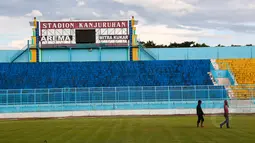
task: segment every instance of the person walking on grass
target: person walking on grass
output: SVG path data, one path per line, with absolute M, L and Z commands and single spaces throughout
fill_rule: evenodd
M 197 126 L 198 128 L 201 121 L 201 127 L 205 127 L 203 125 L 204 119 L 203 115 L 204 117 L 204 113 L 201 107 L 202 101 L 200 100 L 198 100 L 198 104 L 196 109 L 198 118 L 197 122 Z
M 230 128 L 229 125 L 229 111 L 228 106 L 229 108 L 228 102 L 226 99 L 224 102 L 224 113 L 225 121 L 224 121 L 220 124 L 220 128 L 222 128 L 222 126 L 226 124 L 226 127 L 229 128 Z

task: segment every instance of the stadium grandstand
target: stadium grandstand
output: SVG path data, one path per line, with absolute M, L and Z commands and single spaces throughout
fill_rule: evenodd
M 96 115 L 93 111 L 99 111 L 97 115 L 108 115 L 119 114 L 123 115 L 142 114 L 154 114 L 150 111 L 155 111 L 155 114 L 159 114 L 160 109 L 162 114 L 174 114 L 177 109 L 179 113 L 188 114 L 194 114 L 194 108 L 198 100 L 204 101 L 203 108 L 207 109 L 209 113 L 219 113 L 224 100 L 229 100 L 235 113 L 243 112 L 254 113 L 254 108 L 248 111 L 244 110 L 240 106 L 254 107 L 255 73 L 254 47 L 211 47 L 195 49 L 196 48 L 146 48 L 137 40 L 136 29 L 138 22 L 133 16 L 131 20 L 99 21 L 39 21 L 35 18 L 30 24 L 32 27 L 33 33 L 32 38 L 22 50 L 0 51 L 0 106 L 1 118 L 16 117 L 41 117 L 43 112 L 44 117 L 58 116 L 50 114 L 52 112 L 59 112 L 64 113 L 60 116 L 77 116 Z M 80 113 L 74 115 L 74 111 L 88 111 Z M 102 112 L 104 111 L 119 111 L 112 113 Z M 140 111 L 145 109 L 148 113 Z M 23 113 L 18 115 L 12 113 Z M 240 50 L 243 54 L 240 57 Z

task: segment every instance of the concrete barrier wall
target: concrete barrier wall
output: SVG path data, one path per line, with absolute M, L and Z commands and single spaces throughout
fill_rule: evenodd
M 67 117 L 92 116 L 116 116 L 135 115 L 189 115 L 196 114 L 196 110 L 194 109 L 163 109 L 161 110 L 118 110 L 98 111 L 83 111 L 63 112 L 41 112 L 21 113 L 4 113 L 0 114 L 0 119 L 8 119 L 13 118 L 17 119 L 28 118 L 56 118 Z M 230 113 L 239 114 L 245 113 L 243 114 L 255 113 L 255 107 L 251 107 L 253 108 L 230 108 Z M 207 114 L 218 114 L 223 113 L 223 109 L 204 109 L 204 113 Z
M 149 48 L 157 57 L 160 60 L 178 60 L 176 59 L 183 60 L 202 59 L 219 59 L 238 58 L 254 58 L 255 56 L 255 50 L 254 46 L 242 46 L 238 47 L 215 47 L 195 48 Z M 142 60 L 147 60 L 145 56 L 143 54 L 142 56 Z

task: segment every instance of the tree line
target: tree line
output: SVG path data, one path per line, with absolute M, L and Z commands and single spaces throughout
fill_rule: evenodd
M 140 42 L 144 47 L 151 48 L 177 48 L 192 47 L 210 47 L 210 46 L 204 43 L 200 44 L 202 43 L 197 43 L 193 41 L 187 41 L 180 43 L 175 43 L 177 42 L 171 43 L 167 44 L 169 45 L 160 44 L 156 44 L 156 43 L 152 41 L 148 41 L 146 42 L 142 41 Z M 224 47 L 226 46 L 220 44 L 215 47 Z M 237 47 L 242 45 L 236 45 L 232 44 L 231 47 Z M 246 44 L 248 45 L 244 45 L 247 46 L 254 46 L 251 44 Z

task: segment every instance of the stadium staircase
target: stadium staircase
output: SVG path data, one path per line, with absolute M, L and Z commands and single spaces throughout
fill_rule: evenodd
M 210 73 L 209 71 L 208 74 L 214 85 L 218 85 L 217 80 L 213 75 L 212 72 L 212 70 L 218 70 L 219 69 L 217 64 L 214 59 L 209 60 L 211 61 Z
M 208 73 L 212 80 L 215 86 L 216 85 L 228 85 L 235 84 L 234 77 L 233 77 L 231 72 L 228 70 L 223 70 L 219 69 L 219 65 L 217 63 L 215 59 L 211 59 L 211 65 L 210 72 Z
M 231 84 L 235 84 L 235 83 L 234 79 L 235 80 L 230 71 L 226 70 L 221 70 L 218 64 L 215 59 L 211 59 L 210 62 L 211 60 L 211 65 L 210 72 L 208 72 L 209 75 L 214 85 L 218 86 L 221 85 L 219 86 L 224 86 L 226 90 L 228 93 L 229 98 L 233 98 L 233 92 L 230 86 L 231 86 Z M 222 74 L 221 72 L 225 73 L 225 75 L 224 76 L 220 75 Z M 232 83 L 231 82 L 232 80 Z
M 210 78 L 213 83 L 213 85 L 218 85 L 218 84 L 214 78 L 211 72 L 208 72 L 208 74 Z
M 145 47 L 140 43 L 138 43 L 138 47 L 140 50 L 141 51 L 145 53 L 153 60 L 157 60 L 158 59 L 156 55 L 151 51 L 147 48 Z
M 232 71 L 232 73 L 234 76 L 238 85 L 230 86 L 233 92 L 233 96 L 236 98 L 241 99 L 248 99 L 253 98 L 255 94 L 254 89 L 255 91 L 255 59 L 218 59 L 217 62 L 219 66 L 219 68 L 223 70 L 227 70 L 228 69 Z
M 23 52 L 24 54 L 29 48 L 29 46 L 27 45 L 25 46 L 20 50 L 12 57 L 11 58 L 11 63 L 15 62 L 22 54 L 23 56 Z

